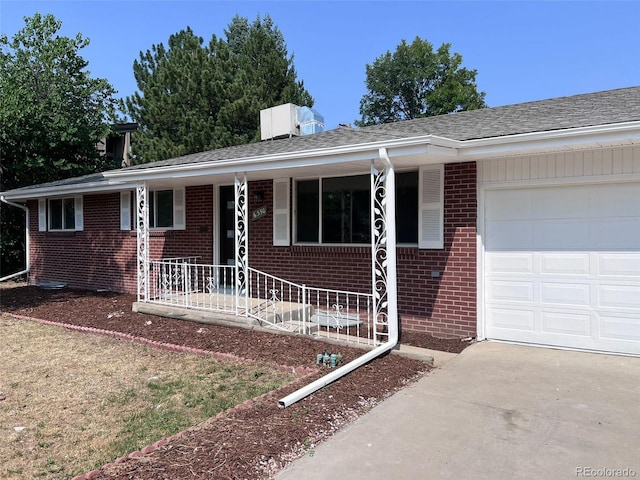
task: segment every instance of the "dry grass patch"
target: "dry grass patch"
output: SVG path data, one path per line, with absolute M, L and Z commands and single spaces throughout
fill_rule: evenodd
M 3 336 L 0 351 L 0 478 L 32 478 L 65 479 L 86 472 L 205 420 L 230 407 L 292 381 L 293 377 L 262 364 L 223 362 L 197 355 L 167 352 L 147 346 L 103 336 L 80 333 L 27 321 L 0 316 L 0 330 Z

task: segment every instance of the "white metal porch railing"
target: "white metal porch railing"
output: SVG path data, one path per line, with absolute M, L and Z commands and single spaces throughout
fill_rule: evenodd
M 257 320 L 261 324 L 276 329 L 347 341 L 371 344 L 386 342 L 385 333 L 377 332 L 374 323 L 373 294 L 326 289 L 297 284 L 248 267 L 245 292 L 238 292 L 235 286 L 236 267 L 225 265 L 208 265 L 196 263 L 198 257 L 185 257 L 150 261 L 150 303 L 245 316 Z
M 209 265 L 195 263 L 200 257 L 183 257 L 150 261 L 150 302 L 165 305 L 207 310 L 216 312 L 236 314 L 237 304 L 235 294 L 235 267 L 226 265 Z
M 311 325 L 318 330 L 314 335 L 344 340 L 361 342 L 368 344 L 377 344 L 384 340 L 376 336 L 374 321 L 373 295 L 355 292 L 308 287 L 306 287 L 306 303 L 311 306 L 312 314 L 309 320 Z

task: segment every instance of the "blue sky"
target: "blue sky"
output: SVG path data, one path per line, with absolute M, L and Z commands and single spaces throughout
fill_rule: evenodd
M 451 50 L 462 54 L 466 68 L 476 69 L 478 89 L 485 92 L 489 107 L 567 95 L 640 85 L 640 2 L 552 1 L 460 1 L 437 2 L 433 1 L 244 1 L 110 0 L 58 1 L 0 0 L 0 31 L 10 37 L 24 25 L 23 17 L 37 13 L 52 13 L 63 23 L 62 34 L 72 36 L 79 32 L 91 40 L 91 45 L 81 51 L 93 76 L 107 78 L 123 98 L 137 89 L 132 70 L 133 61 L 155 43 L 167 43 L 169 36 L 189 26 L 207 42 L 213 34 L 221 38 L 235 13 L 253 20 L 258 16 L 270 15 L 283 34 L 300 79 L 315 99 L 315 108 L 324 116 L 327 129 L 335 128 L 338 123 L 350 123 L 359 118 L 359 102 L 365 92 L 365 66 L 387 51 L 393 51 L 403 38 L 410 42 L 418 35 L 437 47 L 446 42 L 452 44 Z

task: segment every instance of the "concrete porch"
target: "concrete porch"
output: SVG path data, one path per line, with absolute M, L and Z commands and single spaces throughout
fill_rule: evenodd
M 200 293 L 174 294 L 169 297 L 151 300 L 147 302 L 134 302 L 133 311 L 172 318 L 188 320 L 200 323 L 218 324 L 240 328 L 249 328 L 260 327 L 286 331 L 293 333 L 313 334 L 319 330 L 319 325 L 304 320 L 306 310 L 306 319 L 310 318 L 313 310 L 311 306 L 293 302 L 281 301 L 274 303 L 258 298 L 247 298 L 247 306 L 240 309 L 242 314 L 233 313 L 236 303 L 236 295 L 232 292 L 223 293 L 219 292 L 214 294 Z

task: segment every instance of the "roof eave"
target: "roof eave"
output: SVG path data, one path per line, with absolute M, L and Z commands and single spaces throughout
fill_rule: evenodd
M 640 144 L 640 121 L 622 123 L 527 133 L 470 140 L 456 140 L 430 135 L 360 144 L 225 160 L 217 160 L 135 169 L 127 169 L 103 172 L 104 181 L 13 190 L 0 194 L 8 200 L 18 201 L 46 197 L 121 190 L 131 188 L 143 181 L 182 178 L 286 169 L 302 167 L 352 163 L 356 163 L 376 159 L 380 148 L 386 148 L 391 158 L 421 156 L 420 164 L 435 163 L 453 163 L 501 157 L 578 150 L 599 147 Z
M 640 121 L 546 131 L 462 141 L 459 150 L 459 161 L 478 160 L 498 157 L 527 155 L 548 152 L 555 152 L 590 149 L 588 148 L 640 144 Z
M 11 201 L 21 201 L 48 197 L 84 194 L 88 192 L 101 192 L 116 191 L 136 187 L 131 182 L 103 180 L 105 181 L 77 184 L 61 185 L 46 187 L 37 187 L 24 189 L 20 189 L 4 192 L 0 192 L 0 196 Z
M 168 178 L 223 174 L 242 172 L 246 173 L 306 166 L 321 165 L 367 161 L 377 158 L 380 148 L 386 148 L 393 156 L 424 154 L 437 151 L 443 156 L 447 151 L 453 156 L 458 155 L 453 150 L 458 142 L 448 139 L 429 135 L 389 141 L 389 140 L 370 143 L 275 154 L 240 158 L 236 159 L 204 161 L 184 164 L 107 172 L 104 173 L 105 177 L 136 182 L 148 180 L 156 180 Z

